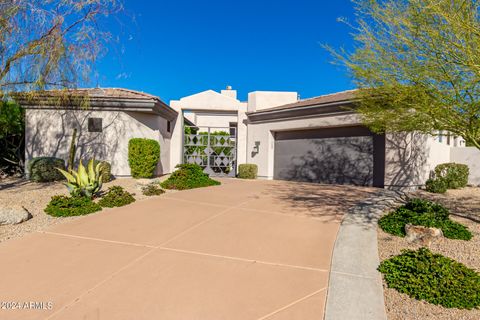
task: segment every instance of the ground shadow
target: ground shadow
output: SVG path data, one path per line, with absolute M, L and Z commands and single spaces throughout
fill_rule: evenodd
M 301 212 L 306 215 L 315 218 L 320 218 L 324 221 L 339 221 L 346 212 L 359 203 L 375 193 L 378 189 L 374 188 L 350 186 L 348 185 L 331 185 L 310 183 L 294 182 L 287 183 L 279 181 L 272 181 L 263 193 L 270 196 L 277 200 L 276 203 L 281 203 L 285 204 L 282 211 L 294 214 Z

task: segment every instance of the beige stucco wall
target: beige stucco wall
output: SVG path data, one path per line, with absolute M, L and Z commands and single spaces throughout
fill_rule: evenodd
M 265 91 L 256 91 L 248 94 L 248 112 L 252 112 L 259 111 L 265 109 L 293 103 L 298 101 L 298 92 L 287 92 Z
M 135 112 L 105 111 L 89 111 L 43 110 L 29 109 L 26 112 L 26 160 L 40 156 L 54 156 L 67 160 L 72 132 L 75 127 L 78 131 L 78 146 L 76 158 L 88 159 L 93 157 L 97 159 L 109 161 L 112 165 L 112 174 L 116 176 L 130 176 L 130 169 L 128 163 L 128 141 L 132 138 L 147 138 L 159 141 L 161 150 L 161 158 L 156 171 L 157 175 L 165 174 L 170 172 L 170 140 L 171 134 L 167 132 L 167 120 L 155 114 Z M 103 118 L 103 133 L 88 133 L 88 117 Z
M 451 162 L 459 163 L 468 165 L 470 170 L 469 183 L 473 185 L 480 185 L 480 150 L 474 147 L 452 147 L 451 150 Z
M 207 127 L 211 127 L 212 132 L 216 130 L 223 131 L 228 129 L 230 123 L 234 122 L 235 124 L 238 120 L 238 111 L 234 110 L 229 113 L 225 112 L 219 113 L 201 111 L 203 112 L 188 112 L 187 114 L 193 113 L 194 115 L 193 117 L 189 117 L 189 120 L 194 119 L 193 121 L 200 129 L 200 131 L 207 131 Z

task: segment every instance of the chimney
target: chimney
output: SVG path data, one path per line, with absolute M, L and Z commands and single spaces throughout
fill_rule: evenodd
M 237 99 L 237 92 L 236 90 L 232 90 L 232 87 L 228 85 L 225 90 L 221 90 L 221 94 L 232 98 L 235 99 Z

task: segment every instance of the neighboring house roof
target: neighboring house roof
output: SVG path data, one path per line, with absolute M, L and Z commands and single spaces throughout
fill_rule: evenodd
M 158 114 L 172 121 L 178 114 L 175 110 L 162 101 L 159 97 L 147 93 L 121 88 L 82 88 L 80 89 L 50 90 L 35 92 L 23 92 L 14 94 L 14 98 L 19 104 L 28 109 L 75 109 L 88 108 L 106 111 L 129 111 L 146 112 Z
M 349 90 L 347 91 L 339 92 L 302 100 L 288 104 L 260 110 L 253 112 L 247 113 L 250 120 L 255 121 L 271 120 L 296 117 L 308 116 L 322 114 L 339 113 L 352 113 L 351 106 L 355 101 L 355 95 L 358 90 Z

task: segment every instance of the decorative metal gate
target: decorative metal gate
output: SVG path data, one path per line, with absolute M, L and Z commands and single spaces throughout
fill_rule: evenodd
M 198 164 L 203 168 L 205 173 L 214 176 L 227 176 L 236 177 L 237 136 L 237 127 L 204 127 L 184 126 L 183 153 L 183 163 Z

